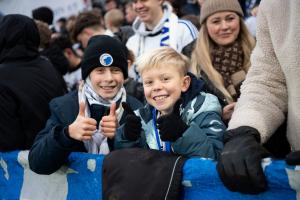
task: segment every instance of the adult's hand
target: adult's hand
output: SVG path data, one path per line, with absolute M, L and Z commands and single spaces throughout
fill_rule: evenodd
M 223 108 L 222 117 L 223 120 L 225 121 L 229 121 L 231 118 L 232 114 L 234 110 L 234 108 L 236 104 L 236 102 L 232 102 L 234 103 L 231 103 L 227 105 Z
M 286 157 L 286 163 L 290 165 L 300 165 L 300 151 L 296 151 L 289 153 Z
M 236 191 L 244 193 L 252 194 L 256 194 L 265 191 L 267 188 L 267 184 L 263 170 L 261 164 L 262 158 L 266 157 L 268 154 L 265 150 L 260 143 L 260 136 L 259 132 L 255 129 L 251 127 L 246 126 L 242 126 L 235 129 L 229 130 L 225 133 L 224 140 L 225 145 L 217 164 L 217 170 L 222 181 L 227 188 L 232 191 Z

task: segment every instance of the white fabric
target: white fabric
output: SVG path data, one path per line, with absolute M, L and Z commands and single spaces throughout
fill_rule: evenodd
M 229 123 L 229 130 L 244 125 L 253 127 L 260 131 L 262 142 L 266 142 L 284 120 L 287 112 L 287 136 L 293 150 L 300 150 L 300 53 L 300 11 L 300 0 L 285 1 L 269 0 L 263 0 L 260 5 L 260 10 L 257 17 L 257 43 L 251 58 L 252 65 L 241 88 L 241 96 L 237 103 L 231 120 Z
M 64 79 L 66 83 L 68 91 L 72 91 L 70 90 L 73 89 L 75 85 L 79 85 L 79 84 L 82 79 L 81 68 L 78 68 L 78 69 L 72 72 L 69 72 L 63 76 Z
M 256 17 L 254 16 L 252 16 L 248 18 L 245 20 L 245 23 L 250 33 L 255 37 L 256 37 Z
M 109 36 L 114 37 L 114 33 L 109 29 L 106 29 L 104 34 Z

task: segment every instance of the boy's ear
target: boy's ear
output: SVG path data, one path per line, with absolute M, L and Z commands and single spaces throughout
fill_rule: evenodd
M 191 81 L 191 77 L 187 75 L 183 77 L 183 79 L 181 89 L 182 92 L 186 92 L 188 89 L 190 85 Z

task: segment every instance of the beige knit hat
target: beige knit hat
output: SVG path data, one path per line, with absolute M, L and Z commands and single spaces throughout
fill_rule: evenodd
M 224 11 L 231 11 L 235 12 L 239 15 L 243 17 L 244 15 L 241 7 L 238 1 L 236 0 L 205 0 L 204 3 L 201 8 L 200 19 L 200 24 L 202 24 L 206 19 L 208 17 L 213 14 L 217 12 Z

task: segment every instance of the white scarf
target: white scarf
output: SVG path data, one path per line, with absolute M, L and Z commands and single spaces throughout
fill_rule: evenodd
M 106 100 L 97 94 L 93 88 L 89 77 L 88 77 L 85 82 L 81 84 L 79 88 L 78 93 L 79 102 L 83 101 L 87 105 L 87 102 L 89 105 L 98 104 L 96 105 L 101 105 L 109 107 L 112 103 L 119 101 L 121 98 L 121 102 L 126 102 L 126 92 L 124 87 L 121 88 L 115 97 L 111 100 Z M 107 141 L 107 137 L 102 134 L 101 131 L 100 126 L 96 130 L 91 139 L 89 140 L 85 140 L 83 141 L 86 149 L 87 149 L 88 153 L 98 154 L 102 154 L 106 155 L 110 152 L 109 149 Z M 117 117 L 118 122 L 119 122 L 121 118 L 124 111 L 122 107 L 120 105 L 116 111 Z M 90 106 L 86 106 L 85 111 L 85 116 L 90 117 L 90 112 L 89 107 Z

